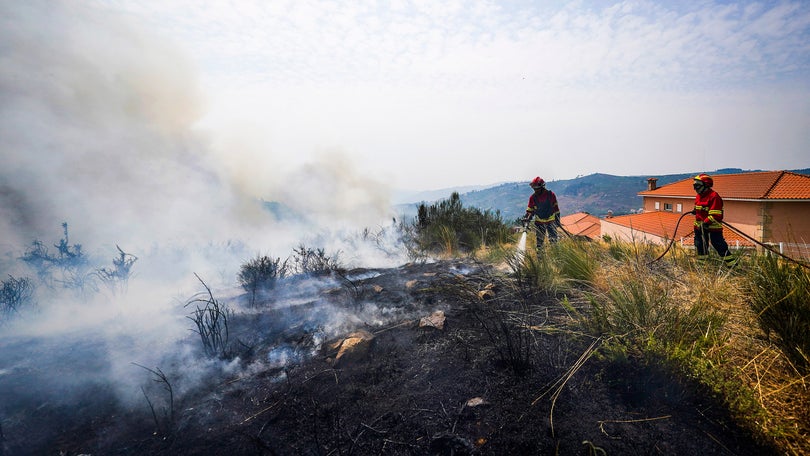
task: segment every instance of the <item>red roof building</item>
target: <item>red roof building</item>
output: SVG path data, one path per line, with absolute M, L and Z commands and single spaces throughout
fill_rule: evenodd
M 777 245 L 785 252 L 797 249 L 806 253 L 810 244 L 810 176 L 786 171 L 766 171 L 735 174 L 712 175 L 714 182 L 713 188 L 724 200 L 724 221 L 748 236 L 760 242 Z M 687 245 L 691 245 L 692 216 L 688 215 L 683 218 L 675 234 L 675 226 L 680 216 L 694 208 L 695 193 L 692 187 L 693 179 L 689 178 L 660 187 L 656 185 L 657 179 L 649 178 L 647 189 L 638 193 L 643 199 L 643 213 L 605 219 L 602 223 L 602 234 L 627 240 L 644 239 L 650 242 L 665 243 L 674 237 Z M 756 244 L 724 226 L 724 235 L 730 246 L 750 247 Z

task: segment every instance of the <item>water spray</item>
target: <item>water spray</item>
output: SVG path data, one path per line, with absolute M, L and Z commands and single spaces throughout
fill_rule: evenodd
M 517 250 L 520 255 L 525 255 L 528 227 L 528 225 L 525 221 L 522 225 L 522 231 L 517 246 Z

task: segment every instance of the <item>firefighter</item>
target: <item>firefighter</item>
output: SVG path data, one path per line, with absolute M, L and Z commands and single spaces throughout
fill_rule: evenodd
M 695 205 L 693 212 L 695 216 L 694 233 L 694 242 L 698 260 L 707 260 L 709 251 L 709 243 L 716 250 L 726 265 L 730 267 L 735 264 L 735 259 L 731 254 L 724 238 L 722 229 L 723 211 L 723 201 L 719 194 L 712 189 L 713 180 L 709 175 L 702 173 L 694 177 L 693 187 L 696 192 Z
M 528 224 L 533 219 L 535 227 L 537 252 L 541 252 L 545 241 L 545 237 L 548 236 L 549 242 L 556 242 L 558 237 L 557 228 L 560 224 L 560 213 L 556 196 L 552 191 L 546 189 L 544 180 L 540 177 L 536 177 L 531 181 L 530 185 L 534 192 L 529 198 L 527 209 L 523 219 L 524 224 Z

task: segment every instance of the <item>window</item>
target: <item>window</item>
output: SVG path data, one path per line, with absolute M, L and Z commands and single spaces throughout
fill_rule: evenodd
M 683 212 L 683 207 L 681 203 L 677 203 L 676 206 L 676 212 L 680 213 Z
M 654 204 L 655 211 L 660 210 L 660 202 L 656 201 Z
M 665 203 L 664 206 L 664 211 L 670 211 L 670 213 L 673 209 L 672 204 L 670 203 Z

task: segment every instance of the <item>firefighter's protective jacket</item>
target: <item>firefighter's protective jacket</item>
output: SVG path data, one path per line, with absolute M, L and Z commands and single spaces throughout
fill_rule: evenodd
M 723 220 L 723 202 L 721 197 L 714 190 L 710 189 L 701 194 L 697 194 L 695 200 L 695 230 L 706 229 L 710 231 L 722 231 L 722 226 L 720 222 Z
M 527 211 L 527 215 L 532 215 L 535 223 L 544 224 L 554 223 L 559 217 L 559 209 L 556 196 L 552 191 L 546 189 L 539 193 L 533 193 L 529 198 Z

